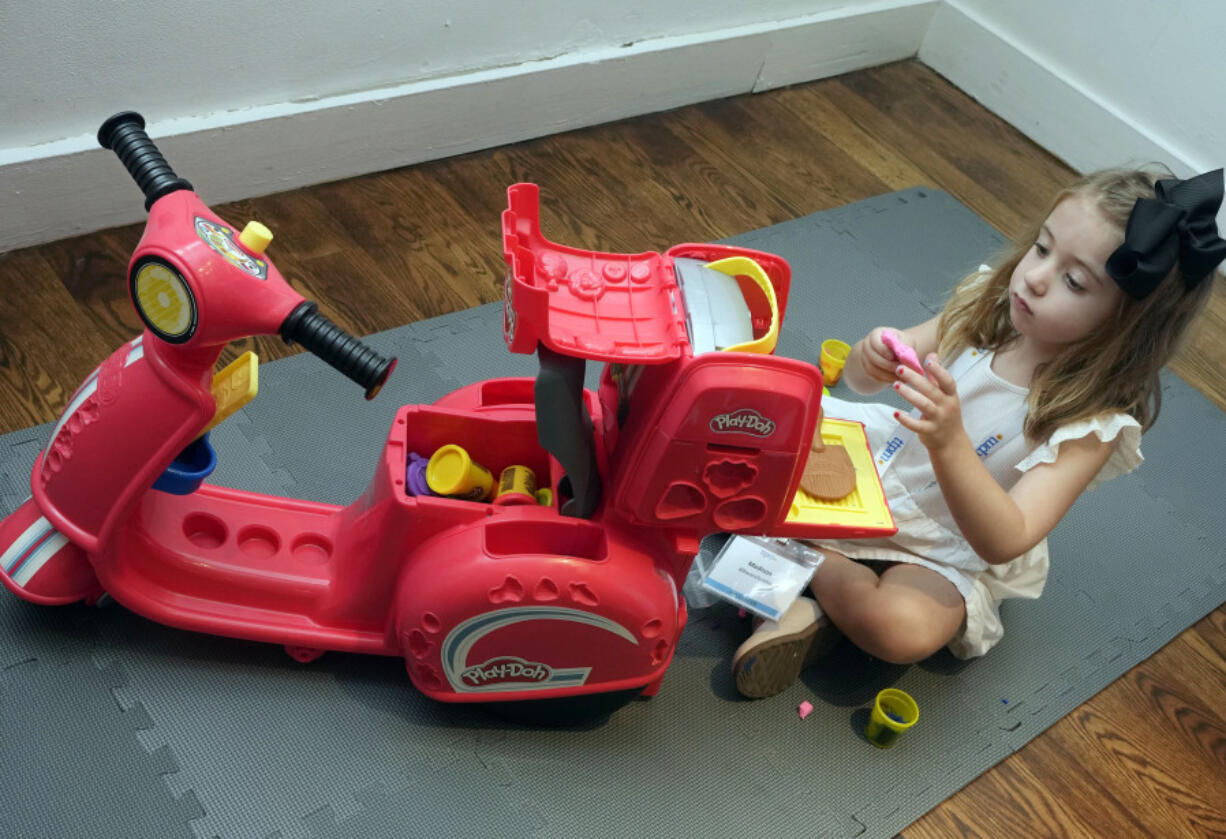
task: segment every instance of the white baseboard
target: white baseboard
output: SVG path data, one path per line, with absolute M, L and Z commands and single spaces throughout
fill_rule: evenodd
M 1198 164 L 1172 142 L 1134 120 L 1059 68 L 1040 60 L 1022 45 L 951 0 L 945 0 L 935 12 L 919 52 L 920 60 L 1080 173 L 1113 166 L 1163 162 L 1181 176 L 1191 174 Z
M 851 6 L 818 15 L 679 38 L 659 39 L 616 48 L 304 103 L 290 103 L 190 119 L 150 122 L 147 128 L 177 173 L 191 182 L 207 203 L 216 204 L 398 167 L 698 102 L 811 80 L 914 56 L 940 0 L 890 0 Z M 93 136 L 85 135 L 35 147 L 0 150 L 0 252 L 144 219 L 143 198 L 111 152 L 99 149 Z M 130 106 L 140 111 L 139 95 Z

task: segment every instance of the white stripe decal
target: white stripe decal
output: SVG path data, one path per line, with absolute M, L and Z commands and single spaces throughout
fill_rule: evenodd
M 24 588 L 32 578 L 46 563 L 52 557 L 62 549 L 68 542 L 67 537 L 56 531 L 53 536 L 37 549 L 35 553 L 31 555 L 12 578 L 15 583 Z
M 64 412 L 54 428 L 49 440 L 48 447 L 54 443 L 63 427 L 72 416 L 90 396 L 96 392 L 98 373 L 102 367 L 98 367 L 80 388 Z M 138 338 L 131 342 L 132 349 L 130 349 L 124 363 L 125 368 L 143 358 L 144 352 L 142 338 Z
M 58 437 L 62 428 L 87 399 L 95 393 L 97 388 L 97 380 L 96 376 L 83 387 L 65 410 L 55 427 L 49 439 L 49 445 L 53 444 Z
M 0 566 L 4 569 L 5 573 L 9 573 L 18 560 L 28 552 L 39 540 L 43 538 L 51 528 L 49 521 L 44 517 L 40 517 L 27 528 L 9 547 L 0 558 Z

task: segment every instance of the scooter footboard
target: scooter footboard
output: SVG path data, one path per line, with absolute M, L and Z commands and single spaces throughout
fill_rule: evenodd
M 595 522 L 541 517 L 507 522 L 485 521 L 443 535 L 422 545 L 408 562 L 397 593 L 396 629 L 413 683 L 432 698 L 453 702 L 484 702 L 552 698 L 647 688 L 660 680 L 671 661 L 685 616 L 672 579 L 658 567 L 649 554 Z

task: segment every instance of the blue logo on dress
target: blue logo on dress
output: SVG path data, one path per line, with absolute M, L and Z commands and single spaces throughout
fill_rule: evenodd
M 884 449 L 878 457 L 878 463 L 883 464 L 889 461 L 898 450 L 903 446 L 904 441 L 900 436 L 896 436 L 889 441 Z
M 976 452 L 979 457 L 983 458 L 987 456 L 991 450 L 1003 440 L 1003 435 L 997 434 L 993 434 L 988 437 L 976 448 Z

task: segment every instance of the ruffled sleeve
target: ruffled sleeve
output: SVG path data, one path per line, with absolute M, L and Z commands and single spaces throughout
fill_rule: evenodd
M 1114 452 L 1086 488 L 1092 490 L 1112 478 L 1129 473 L 1138 467 L 1144 459 L 1140 450 L 1141 424 L 1129 414 L 1115 413 L 1071 423 L 1056 430 L 1047 441 L 1037 447 L 1015 467 L 1022 473 L 1041 463 L 1055 462 L 1060 444 L 1067 440 L 1077 440 L 1094 433 L 1103 443 L 1119 439 Z

